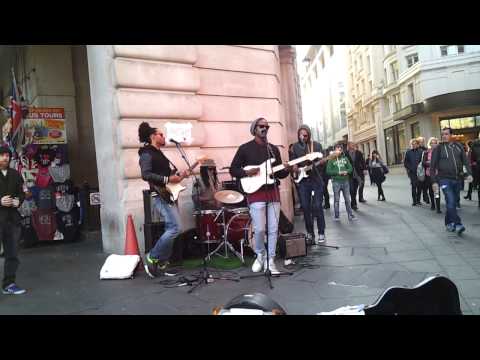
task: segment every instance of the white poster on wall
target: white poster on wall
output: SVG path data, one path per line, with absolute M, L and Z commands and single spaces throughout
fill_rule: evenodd
M 169 141 L 172 139 L 178 142 L 183 143 L 190 144 L 193 142 L 192 131 L 193 126 L 190 122 L 186 123 L 175 123 L 169 122 L 165 124 L 166 134 L 166 140 Z

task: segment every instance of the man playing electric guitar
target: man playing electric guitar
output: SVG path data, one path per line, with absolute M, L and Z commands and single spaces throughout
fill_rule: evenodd
M 172 252 L 174 239 L 180 233 L 181 227 L 178 209 L 174 201 L 178 195 L 177 192 L 182 190 L 180 183 L 183 179 L 189 176 L 191 170 L 185 170 L 179 173 L 173 164 L 174 170 L 170 166 L 171 162 L 164 155 L 160 148 L 165 145 L 165 138 L 163 134 L 155 128 L 150 127 L 149 123 L 143 122 L 138 129 L 140 142 L 144 143 L 144 146 L 139 149 L 139 162 L 141 170 L 142 179 L 149 183 L 151 191 L 159 194 L 153 198 L 154 209 L 164 218 L 165 224 L 165 230 L 155 245 L 146 256 L 146 260 L 145 269 L 148 275 L 152 278 L 156 276 L 158 268 L 165 270 Z M 181 188 L 172 192 L 168 188 Z
M 324 158 L 314 162 L 306 161 L 294 166 L 293 170 L 297 177 L 302 177 L 297 179 L 300 203 L 303 210 L 305 223 L 307 234 L 307 241 L 314 242 L 315 240 L 313 218 L 317 217 L 317 225 L 319 238 L 315 243 L 321 243 L 325 242 L 325 221 L 323 208 L 322 204 L 323 200 L 324 184 L 323 179 L 324 165 L 328 159 Z M 311 129 L 306 125 L 302 125 L 298 130 L 298 142 L 294 144 L 290 156 L 291 161 L 312 152 L 318 152 L 322 153 L 322 147 L 320 143 L 311 140 Z M 314 192 L 312 204 L 312 191 Z
M 269 260 L 268 268 L 272 274 L 279 274 L 274 262 L 275 256 L 278 231 L 278 224 L 280 213 L 280 195 L 278 187 L 279 183 L 278 179 L 286 178 L 289 174 L 290 166 L 285 163 L 285 169 L 278 171 L 275 176 L 276 183 L 258 186 L 258 189 L 252 192 L 247 191 L 244 187 L 244 191 L 248 192 L 247 196 L 254 233 L 256 259 L 252 267 L 252 272 L 259 272 L 263 269 L 266 270 L 267 266 L 266 261 L 264 240 L 265 234 L 265 218 L 266 205 L 268 202 L 268 242 L 269 246 L 268 250 Z M 264 163 L 273 158 L 274 160 L 272 166 L 277 166 L 282 164 L 280 152 L 276 146 L 269 144 L 267 149 L 267 134 L 269 127 L 266 119 L 262 118 L 258 118 L 251 123 L 250 132 L 255 137 L 255 139 L 240 146 L 233 159 L 230 168 L 230 174 L 237 179 L 248 177 L 254 177 L 258 174 L 264 171 L 260 167 Z M 261 184 L 265 184 L 265 177 L 261 179 Z M 244 167 L 248 168 L 246 171 Z

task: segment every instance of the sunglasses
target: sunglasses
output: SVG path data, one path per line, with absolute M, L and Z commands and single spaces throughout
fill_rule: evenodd
M 271 126 L 265 125 L 258 125 L 258 128 L 263 129 L 267 129 L 267 131 L 270 127 Z

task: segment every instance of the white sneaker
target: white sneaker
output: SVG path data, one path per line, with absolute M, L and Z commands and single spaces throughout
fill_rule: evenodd
M 325 235 L 323 234 L 319 234 L 319 237 L 317 241 L 315 242 L 318 244 L 324 243 L 325 241 Z
M 252 272 L 256 273 L 261 271 L 263 269 L 264 265 L 263 256 L 261 255 L 257 255 L 257 257 L 254 262 L 252 266 Z
M 271 274 L 273 275 L 280 274 L 280 271 L 278 270 L 274 261 L 274 258 L 270 258 L 269 261 L 269 269 Z M 264 271 L 268 270 L 267 269 L 267 267 L 265 265 Z

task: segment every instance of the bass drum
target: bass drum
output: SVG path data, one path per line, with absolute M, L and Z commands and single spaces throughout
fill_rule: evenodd
M 250 216 L 248 213 L 241 212 L 235 214 L 229 218 L 226 227 L 226 236 L 227 240 L 235 249 L 237 251 L 245 253 L 245 255 L 250 256 L 254 254 L 252 246 L 253 236 L 253 229 Z

